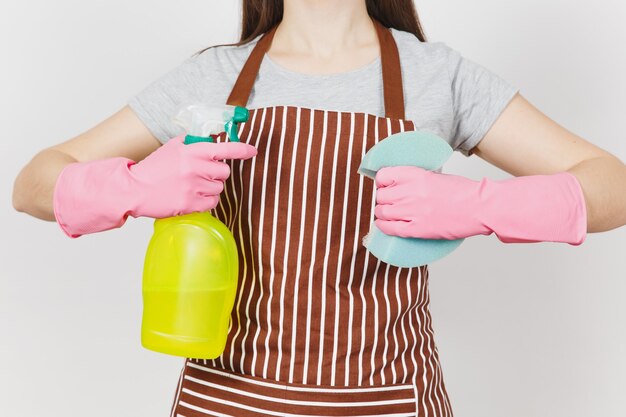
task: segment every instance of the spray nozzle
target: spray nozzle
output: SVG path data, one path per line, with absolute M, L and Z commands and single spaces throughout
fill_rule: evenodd
M 228 105 L 213 107 L 202 104 L 193 104 L 183 106 L 172 121 L 186 130 L 185 144 L 200 142 L 213 142 L 211 135 L 216 135 L 225 131 L 230 141 L 239 142 L 239 138 L 237 134 L 238 123 L 248 121 L 249 113 L 245 107 Z

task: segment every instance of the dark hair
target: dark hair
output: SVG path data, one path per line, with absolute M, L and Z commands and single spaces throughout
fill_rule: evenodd
M 242 21 L 240 41 L 236 43 L 216 45 L 205 48 L 195 53 L 194 56 L 214 47 L 221 46 L 239 46 L 248 42 L 272 28 L 282 20 L 283 12 L 283 0 L 242 0 Z M 422 29 L 413 0 L 365 0 L 368 14 L 386 27 L 412 33 L 423 42 L 427 41 Z

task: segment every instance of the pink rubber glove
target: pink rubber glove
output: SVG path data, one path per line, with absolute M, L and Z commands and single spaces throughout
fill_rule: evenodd
M 554 174 L 523 176 L 496 181 L 487 178 L 477 181 L 460 176 L 436 172 L 412 166 L 399 166 L 380 168 L 375 178 L 377 189 L 375 213 L 377 226 L 383 233 L 404 237 L 413 237 L 433 239 L 455 239 L 494 233 L 503 243 L 558 242 L 580 245 L 585 240 L 587 227 L 586 206 L 582 189 L 576 177 L 567 171 Z
M 85 162 L 69 163 L 60 173 L 54 189 L 53 204 L 56 221 L 68 237 L 76 238 L 82 235 L 122 227 L 128 216 L 137 217 L 165 218 L 194 212 L 205 212 L 217 206 L 224 181 L 230 174 L 229 164 L 217 160 L 229 158 L 247 159 L 256 155 L 257 151 L 254 146 L 241 142 L 203 142 L 184 144 L 184 134 L 170 140 L 139 162 L 123 157 L 116 157 Z

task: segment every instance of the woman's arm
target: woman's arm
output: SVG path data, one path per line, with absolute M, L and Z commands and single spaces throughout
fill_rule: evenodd
M 518 93 L 512 100 L 485 136 L 473 150 L 473 153 L 488 162 L 515 176 L 542 174 L 551 174 L 563 171 L 567 171 L 576 176 L 582 186 L 587 208 L 588 232 L 600 232 L 626 225 L 626 165 L 615 156 L 585 140 L 561 126 L 537 109 Z
M 127 105 L 122 109 L 89 130 L 71 139 L 38 152 L 33 158 L 20 172 L 15 180 L 12 199 L 14 208 L 18 211 L 27 213 L 42 220 L 55 221 L 53 209 L 53 193 L 58 175 L 67 164 L 74 162 L 81 162 L 114 157 L 124 157 L 139 161 L 157 149 L 161 144 Z

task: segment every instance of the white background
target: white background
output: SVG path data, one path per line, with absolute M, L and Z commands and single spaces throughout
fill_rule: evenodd
M 0 410 L 1 416 L 168 416 L 183 360 L 142 349 L 140 344 L 141 304 L 141 274 L 146 246 L 152 233 L 152 219 L 130 219 L 123 228 L 70 241 L 53 222 L 45 222 L 12 210 L 11 195 L 14 177 L 38 150 L 80 134 L 122 107 L 130 96 L 198 50 L 209 45 L 236 41 L 239 31 L 239 3 L 192 0 L 181 2 L 151 1 L 3 0 L 0 6 L 0 122 L 1 130 L 0 173 L 2 236 L 0 243 Z M 447 386 L 456 417 L 575 417 L 592 416 L 615 417 L 626 415 L 626 302 L 626 228 L 590 235 L 581 247 L 553 243 L 503 244 L 494 236 L 469 238 L 458 251 L 430 266 L 431 313 Z M 542 0 L 509 1 L 485 0 L 420 1 L 417 8 L 430 41 L 441 40 L 520 87 L 522 95 L 562 125 L 626 161 L 626 102 L 625 1 Z M 472 177 L 505 178 L 509 175 L 475 157 L 467 159 L 456 152 L 444 171 Z

